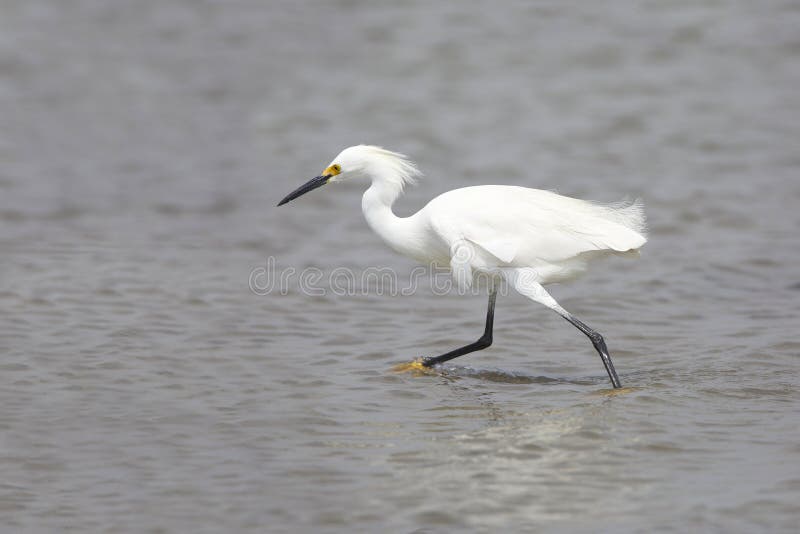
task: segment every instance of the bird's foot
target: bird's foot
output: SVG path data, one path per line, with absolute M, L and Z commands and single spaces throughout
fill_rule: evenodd
M 425 363 L 428 358 L 418 358 L 410 362 L 399 364 L 393 367 L 392 370 L 397 373 L 408 372 L 412 373 L 416 375 L 430 374 L 433 370 Z

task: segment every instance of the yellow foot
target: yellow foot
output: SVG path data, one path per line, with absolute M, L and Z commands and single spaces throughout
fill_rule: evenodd
M 422 362 L 422 358 L 420 358 L 410 362 L 398 364 L 392 368 L 392 371 L 399 373 L 408 372 L 413 374 L 416 376 L 420 376 L 430 374 L 436 374 L 434 370 L 429 367 L 424 366 Z

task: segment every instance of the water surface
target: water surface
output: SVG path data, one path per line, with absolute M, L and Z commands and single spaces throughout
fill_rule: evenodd
M 799 321 L 800 317 L 799 174 L 800 9 L 794 2 L 605 2 L 601 4 L 451 3 L 118 1 L 83 0 L 0 3 L 0 326 L 0 521 L 8 531 L 206 532 L 389 531 L 707 531 L 722 532 L 793 531 L 800 520 Z M 639 195 L 646 201 L 652 237 L 639 261 L 610 260 L 574 284 L 551 288 L 561 304 L 605 335 L 626 391 L 611 395 L 601 362 L 583 335 L 548 310 L 514 294 L 498 299 L 495 346 L 423 376 L 391 372 L 394 365 L 470 342 L 481 333 L 485 296 L 435 295 L 425 283 L 411 295 L 306 293 L 297 284 L 260 296 L 249 289 L 249 275 L 274 257 L 276 269 L 392 267 L 407 282 L 414 264 L 389 252 L 361 219 L 359 184 L 323 189 L 277 210 L 276 201 L 324 167 L 341 148 L 364 141 L 412 154 L 428 177 L 396 206 L 405 215 L 448 188 L 487 183 L 526 185 L 604 201 Z

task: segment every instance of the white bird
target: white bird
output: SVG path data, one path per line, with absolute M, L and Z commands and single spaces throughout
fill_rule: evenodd
M 521 294 L 552 309 L 588 336 L 601 357 L 614 389 L 622 387 L 602 336 L 560 306 L 543 285 L 572 279 L 586 271 L 588 261 L 611 255 L 633 254 L 646 243 L 644 214 L 641 201 L 600 204 L 567 197 L 548 191 L 515 186 L 487 185 L 461 188 L 441 194 L 416 213 L 404 218 L 393 214 L 392 206 L 406 185 L 414 183 L 421 173 L 405 155 L 374 146 L 358 145 L 345 149 L 317 176 L 281 200 L 279 206 L 323 185 L 351 178 L 366 178 L 372 182 L 362 197 L 362 209 L 368 225 L 395 251 L 421 262 L 449 265 L 460 289 L 469 288 L 477 276 L 487 276 L 491 280 L 485 329 L 483 335 L 475 342 L 442 355 L 421 360 L 423 366 L 430 367 L 468 353 L 484 349 L 491 346 L 497 283 L 502 279 Z

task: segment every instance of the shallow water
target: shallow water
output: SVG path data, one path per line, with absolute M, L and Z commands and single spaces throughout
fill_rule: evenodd
M 800 520 L 800 364 L 799 175 L 800 8 L 793 2 L 604 2 L 601 6 L 406 2 L 383 6 L 357 1 L 305 3 L 82 0 L 0 3 L 0 466 L 0 523 L 9 531 L 285 532 L 302 530 L 479 531 L 793 531 Z M 639 261 L 608 261 L 574 284 L 551 288 L 562 305 L 605 334 L 625 390 L 611 392 L 601 362 L 583 336 L 555 315 L 515 294 L 498 298 L 495 345 L 429 374 L 393 372 L 394 365 L 470 342 L 482 331 L 485 296 L 435 295 L 425 281 L 412 295 L 348 294 L 306 294 L 294 277 L 285 293 L 250 290 L 250 275 L 274 258 L 276 270 L 392 267 L 407 284 L 414 264 L 389 252 L 361 220 L 359 185 L 323 189 L 278 210 L 274 203 L 324 166 L 341 148 L 363 141 L 410 153 L 429 176 L 398 205 L 398 213 L 410 213 L 436 194 L 458 186 L 497 182 L 554 189 L 566 194 L 609 201 L 629 195 L 645 198 L 652 237 Z

